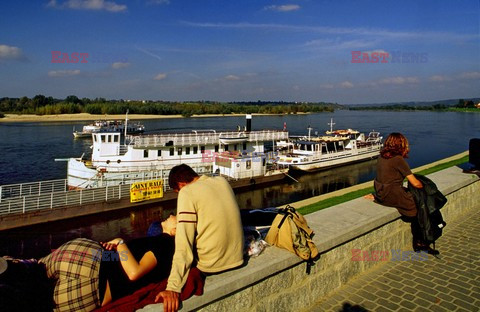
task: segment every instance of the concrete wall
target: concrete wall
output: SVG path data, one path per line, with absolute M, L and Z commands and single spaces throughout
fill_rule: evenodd
M 377 265 L 381 265 L 382 261 L 352 261 L 352 249 L 360 249 L 369 252 L 374 251 L 411 250 L 411 239 L 410 226 L 399 219 L 399 215 L 396 209 L 378 205 L 362 197 L 342 204 L 307 215 L 307 221 L 316 234 L 314 240 L 321 253 L 321 257 L 312 268 L 310 276 L 306 274 L 306 264 L 290 253 L 275 247 L 269 247 L 260 256 L 253 258 L 242 268 L 207 278 L 204 295 L 191 298 L 183 302 L 183 311 L 298 311 L 309 307 L 326 295 L 338 288 L 359 274 Z M 447 205 L 441 210 L 447 225 L 454 222 L 455 218 L 478 206 L 480 199 L 480 179 L 475 175 L 462 173 L 461 169 L 454 167 L 429 175 L 448 199 Z M 142 308 L 141 312 L 158 311 L 159 305 L 152 305 Z M 441 252 L 442 247 L 440 243 L 437 247 Z

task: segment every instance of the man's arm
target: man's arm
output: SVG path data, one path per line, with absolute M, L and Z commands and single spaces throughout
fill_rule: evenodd
M 179 304 L 179 299 L 181 291 L 187 279 L 189 271 L 193 262 L 193 248 L 195 241 L 195 236 L 197 224 L 197 215 L 195 208 L 186 191 L 182 189 L 178 196 L 177 213 L 177 227 L 175 241 L 175 251 L 172 264 L 172 268 L 169 276 L 166 290 L 159 293 L 155 299 L 157 303 L 161 297 L 164 301 L 164 312 L 177 311 Z

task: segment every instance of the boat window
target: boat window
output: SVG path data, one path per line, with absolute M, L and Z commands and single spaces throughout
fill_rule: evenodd
M 97 142 L 97 136 L 95 135 L 93 136 L 94 142 Z
M 247 160 L 246 163 L 246 169 L 251 169 L 251 160 Z
M 229 147 L 227 143 L 225 146 L 224 144 L 224 151 L 228 151 L 229 149 Z
M 172 148 L 174 147 L 170 148 L 169 153 L 170 156 L 174 156 L 174 148 Z
M 198 152 L 198 148 L 199 147 L 195 146 L 193 148 L 193 154 L 197 154 Z
M 112 137 L 113 136 L 109 135 L 108 134 L 107 139 L 109 143 L 112 142 Z
M 237 144 L 235 144 L 233 150 L 236 151 L 237 149 Z
M 162 151 L 160 148 L 158 151 L 157 149 L 157 156 L 160 157 L 161 157 Z
M 180 148 L 182 147 L 178 148 L 177 153 L 178 155 L 182 155 L 182 148 Z
M 243 150 L 246 151 L 247 150 L 247 146 L 246 142 L 244 143 L 243 144 Z
M 188 155 L 190 154 L 190 147 L 186 147 L 186 151 L 185 154 Z
M 106 140 L 105 135 L 101 135 L 101 142 L 106 142 Z
M 119 142 L 119 136 L 117 135 L 114 136 L 114 140 L 115 144 L 117 142 Z
M 201 146 L 201 154 L 205 153 L 205 146 Z
M 218 153 L 219 151 L 219 145 L 215 145 L 215 153 Z
M 266 164 L 266 158 L 262 158 L 262 166 L 264 167 Z
M 148 158 L 148 150 L 144 150 L 143 155 L 144 158 Z

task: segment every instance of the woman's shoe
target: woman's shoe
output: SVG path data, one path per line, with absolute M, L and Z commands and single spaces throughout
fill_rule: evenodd
M 429 254 L 434 255 L 434 256 L 439 255 L 439 251 L 432 248 L 428 245 L 423 243 L 414 243 L 413 246 L 414 251 L 417 252 L 425 251 Z

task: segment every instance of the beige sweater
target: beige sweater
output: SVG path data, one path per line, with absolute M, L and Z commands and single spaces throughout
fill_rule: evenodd
M 167 290 L 180 292 L 185 283 L 195 257 L 197 268 L 203 272 L 214 273 L 234 268 L 243 264 L 243 249 L 244 245 L 243 232 L 239 209 L 233 191 L 227 181 L 221 177 L 213 177 L 201 176 L 199 179 L 183 187 L 178 194 L 177 217 L 178 221 L 175 242 L 175 252 L 172 267 L 168 281 Z M 196 247 L 196 255 L 192 252 Z

